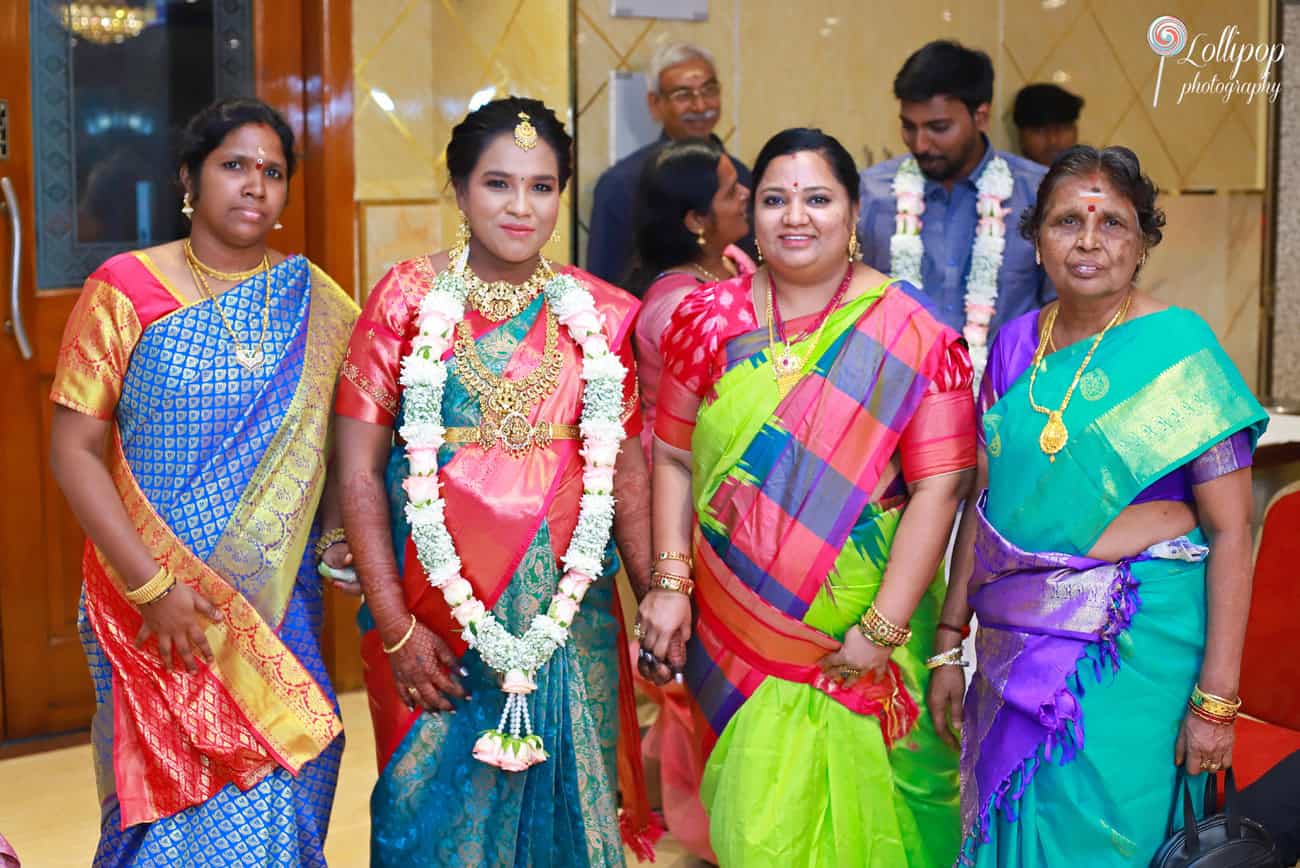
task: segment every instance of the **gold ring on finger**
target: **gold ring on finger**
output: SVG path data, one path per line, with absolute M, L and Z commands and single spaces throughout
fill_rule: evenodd
M 642 624 L 639 620 L 634 623 L 633 632 L 634 637 L 639 640 L 644 638 L 644 629 Z
M 409 686 L 406 688 L 409 695 L 414 696 L 418 696 L 418 691 L 416 687 L 413 686 Z
M 840 676 L 842 680 L 847 680 L 859 677 L 862 673 L 859 669 L 852 667 L 842 667 L 840 670 Z

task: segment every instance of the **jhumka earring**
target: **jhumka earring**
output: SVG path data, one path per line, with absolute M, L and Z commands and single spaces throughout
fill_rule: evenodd
M 183 197 L 183 206 L 180 212 L 188 219 L 192 219 L 192 215 L 194 210 L 191 204 L 190 194 L 186 192 Z
M 755 248 L 757 256 L 758 263 L 760 266 L 763 262 L 763 253 L 759 242 L 755 238 Z
M 706 247 L 707 243 L 704 229 L 700 228 L 697 233 L 696 241 L 698 246 L 702 248 Z
M 471 237 L 471 230 L 469 222 L 465 215 L 461 213 L 459 219 L 459 223 L 457 229 L 457 247 L 467 245 Z
M 851 232 L 848 244 L 848 258 L 850 263 L 855 262 L 858 258 L 860 251 L 860 247 L 855 226 Z

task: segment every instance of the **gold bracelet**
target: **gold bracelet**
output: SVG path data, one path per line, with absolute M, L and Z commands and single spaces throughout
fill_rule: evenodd
M 958 646 L 949 650 L 932 656 L 925 661 L 925 668 L 932 671 L 943 666 L 965 666 L 966 662 L 962 658 L 962 648 Z
M 667 551 L 663 552 L 659 552 L 656 558 L 656 563 L 660 563 L 666 561 L 678 561 L 687 565 L 688 569 L 693 569 L 693 558 L 687 553 Z
M 391 655 L 398 651 L 409 641 L 413 634 L 417 621 L 415 616 L 411 613 L 410 623 L 406 632 L 400 640 L 392 646 L 383 646 L 383 651 L 387 654 Z
M 163 567 L 159 567 L 158 571 L 145 583 L 136 588 L 126 590 L 125 595 L 128 600 L 137 606 L 143 606 L 157 601 L 171 591 L 176 582 L 174 577 Z
M 1242 704 L 1241 699 L 1231 700 L 1212 694 L 1204 692 L 1199 686 L 1195 684 L 1189 702 L 1193 706 L 1202 710 L 1215 717 L 1222 718 L 1235 718 L 1239 711 Z
M 341 527 L 322 532 L 315 545 L 314 550 L 315 558 L 318 562 L 322 560 L 325 553 L 331 546 L 337 543 L 346 541 L 346 534 L 345 529 Z
M 1228 716 L 1222 716 L 1211 713 L 1196 704 L 1189 699 L 1187 704 L 1190 711 L 1196 716 L 1203 720 L 1215 725 L 1226 726 L 1230 726 L 1234 724 L 1237 717 L 1235 713 Z
M 883 647 L 895 648 L 906 644 L 912 639 L 912 631 L 908 628 L 894 624 L 882 616 L 872 603 L 860 620 L 858 626 L 864 637 L 874 644 Z
M 682 593 L 689 597 L 693 594 L 695 582 L 687 577 L 677 576 L 670 573 L 659 571 L 652 571 L 652 587 L 673 592 Z

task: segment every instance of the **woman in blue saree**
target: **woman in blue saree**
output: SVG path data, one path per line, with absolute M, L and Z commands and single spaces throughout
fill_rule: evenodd
M 336 704 L 321 656 L 322 591 L 316 560 L 341 569 L 351 557 L 337 529 L 341 523 L 337 500 L 326 492 L 328 409 L 357 307 L 331 279 L 301 256 L 284 256 L 267 248 L 266 239 L 284 209 L 293 161 L 293 132 L 275 111 L 254 99 L 218 101 L 191 120 L 182 137 L 181 180 L 192 228 L 189 239 L 112 257 L 90 276 L 67 325 L 53 384 L 52 465 L 56 477 L 87 534 L 80 631 L 98 698 L 92 739 L 103 814 L 95 866 L 324 866 L 323 848 L 343 742 Z
M 948 666 L 936 673 L 927 698 L 938 728 L 962 733 L 964 862 L 983 866 L 1146 865 L 1163 839 L 1180 763 L 1191 776 L 1231 765 L 1236 697 L 1251 582 L 1251 453 L 1267 417 L 1203 320 L 1189 310 L 1164 304 L 1135 288 L 1134 279 L 1165 223 L 1152 186 L 1131 150 L 1080 147 L 1065 152 L 1051 168 L 1022 224 L 1059 292 L 1059 302 L 1007 324 L 997 335 L 981 389 L 982 445 L 976 491 L 988 488 L 963 515 L 943 621 L 965 624 L 973 608 L 979 620 L 976 670 L 963 704 L 961 671 Z M 940 633 L 940 648 L 960 644 L 956 633 Z

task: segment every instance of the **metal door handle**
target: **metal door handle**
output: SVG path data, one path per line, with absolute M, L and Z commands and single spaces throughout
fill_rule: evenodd
M 0 205 L 8 210 L 11 230 L 10 281 L 10 319 L 5 324 L 5 330 L 13 335 L 18 345 L 19 351 L 24 360 L 31 360 L 33 353 L 22 316 L 20 291 L 21 257 L 23 246 L 21 219 L 18 210 L 17 197 L 11 180 L 7 177 L 0 177 L 0 189 L 3 193 L 3 200 Z

